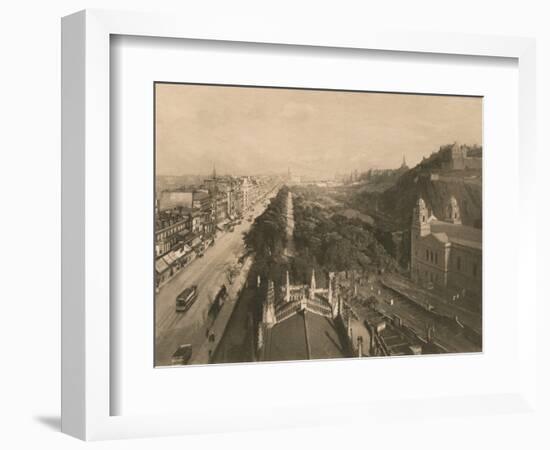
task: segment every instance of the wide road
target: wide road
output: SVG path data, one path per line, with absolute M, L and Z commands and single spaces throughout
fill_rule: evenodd
M 236 264 L 239 256 L 243 254 L 244 249 L 243 234 L 249 230 L 252 223 L 247 220 L 251 213 L 254 218 L 263 213 L 265 209 L 262 203 L 258 202 L 252 211 L 246 213 L 245 218 L 240 225 L 236 226 L 233 232 L 219 233 L 214 245 L 207 249 L 202 258 L 197 258 L 186 267 L 178 272 L 172 279 L 162 286 L 156 296 L 155 307 L 155 366 L 171 365 L 171 356 L 181 344 L 192 344 L 193 349 L 198 349 L 205 339 L 207 331 L 213 321 L 208 316 L 209 307 L 222 284 L 228 284 L 227 272 L 230 267 Z M 198 296 L 193 305 L 185 312 L 175 312 L 175 298 L 184 288 L 192 285 L 198 285 Z M 276 191 L 268 196 L 274 196 Z

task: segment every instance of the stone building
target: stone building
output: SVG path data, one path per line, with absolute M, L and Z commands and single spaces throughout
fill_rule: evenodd
M 459 145 L 458 143 L 454 143 L 446 152 L 446 161 L 443 162 L 442 167 L 447 170 L 482 169 L 482 158 L 477 156 L 470 156 L 468 153 L 470 149 L 467 145 Z
M 431 213 L 423 199 L 419 198 L 413 212 L 411 235 L 411 278 L 419 284 L 427 286 L 432 285 L 459 291 L 466 291 L 481 297 L 482 285 L 482 230 L 468 226 L 462 225 L 459 205 L 455 198 L 451 197 L 445 210 L 445 220 L 440 220 Z
M 156 218 L 155 231 L 155 252 L 157 257 L 168 252 L 176 246 L 178 242 L 177 235 L 190 227 L 189 220 L 189 215 L 188 211 L 181 208 L 169 211 L 165 211 L 158 214 Z
M 199 210 L 204 211 L 209 210 L 211 202 L 210 197 L 208 191 L 202 190 L 198 190 L 193 193 L 193 202 L 192 207 Z
M 208 207 L 210 202 L 208 191 L 193 189 L 180 189 L 178 190 L 164 191 L 160 193 L 159 198 L 155 206 L 157 214 L 161 211 L 164 211 L 176 208 L 183 208 L 204 209 Z
M 252 188 L 250 180 L 248 177 L 242 177 L 240 183 L 240 193 L 241 191 L 240 200 L 241 204 L 240 205 L 240 210 L 243 215 L 249 210 L 252 204 L 251 188 Z
M 314 270 L 309 285 L 291 285 L 288 272 L 285 284 L 276 290 L 273 281 L 268 281 L 267 291 L 263 304 L 261 321 L 258 325 L 257 346 L 259 360 L 266 361 L 297 360 L 337 358 L 362 355 L 362 347 L 363 337 L 353 336 L 351 324 L 352 318 L 348 309 L 344 307 L 344 303 L 334 279 L 334 274 L 330 273 L 327 288 L 318 288 Z

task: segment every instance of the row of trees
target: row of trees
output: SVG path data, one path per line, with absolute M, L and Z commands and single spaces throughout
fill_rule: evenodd
M 357 218 L 348 218 L 337 213 L 337 207 L 324 205 L 324 199 L 316 193 L 316 189 L 294 189 L 294 218 L 295 224 L 294 237 L 297 253 L 291 258 L 285 256 L 286 238 L 286 201 L 289 189 L 285 187 L 277 195 L 263 214 L 257 218 L 245 239 L 248 250 L 255 253 L 254 273 L 280 283 L 284 281 L 286 270 L 290 272 L 293 282 L 309 283 L 313 268 L 319 275 L 323 272 L 353 270 L 377 270 L 392 271 L 397 269 L 396 261 L 387 252 L 377 238 L 375 230 L 368 224 Z M 317 281 L 322 285 L 324 277 L 319 276 Z
M 284 255 L 284 251 L 286 244 L 286 220 L 285 216 L 286 208 L 286 201 L 288 194 L 288 187 L 283 187 L 274 198 L 264 213 L 256 219 L 250 230 L 244 238 L 247 249 L 255 254 L 255 259 L 254 270 L 255 274 L 275 280 L 279 280 L 287 265 Z

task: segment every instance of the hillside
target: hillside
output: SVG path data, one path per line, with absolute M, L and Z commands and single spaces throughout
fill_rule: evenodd
M 437 217 L 444 217 L 444 210 L 449 198 L 453 196 L 457 199 L 461 212 L 462 220 L 465 225 L 482 227 L 482 169 L 470 168 L 464 168 L 457 170 L 449 166 L 451 150 L 452 146 L 447 145 L 442 147 L 415 167 L 402 174 L 395 184 L 381 193 L 372 193 L 365 190 L 358 192 L 354 199 L 354 204 L 361 207 L 366 212 L 373 215 L 386 229 L 395 230 L 404 230 L 410 227 L 412 212 L 418 198 L 422 197 Z M 464 147 L 464 153 L 469 157 L 479 158 L 482 153 L 481 147 Z
M 429 176 L 417 175 L 413 172 L 410 176 L 404 176 L 391 188 L 385 191 L 380 197 L 378 208 L 395 220 L 399 228 L 409 228 L 413 209 L 418 198 L 422 197 L 435 216 L 443 219 L 445 212 L 445 208 L 451 195 L 455 197 L 459 205 L 463 224 L 471 226 L 481 227 L 482 201 L 482 187 L 481 182 L 471 181 L 458 176 L 432 180 Z

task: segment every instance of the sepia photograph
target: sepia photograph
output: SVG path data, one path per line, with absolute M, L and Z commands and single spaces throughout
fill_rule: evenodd
M 218 364 L 472 353 L 482 352 L 482 237 L 483 97 L 471 96 L 156 82 L 154 86 L 155 181 L 154 228 L 154 363 L 155 367 Z

